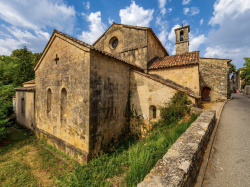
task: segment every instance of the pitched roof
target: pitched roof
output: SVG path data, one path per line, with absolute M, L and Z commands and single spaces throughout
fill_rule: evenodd
M 157 77 L 154 75 L 152 75 L 141 72 L 134 70 L 132 70 L 132 71 L 137 73 L 141 75 L 151 79 L 160 83 L 167 86 L 179 91 L 181 91 L 192 97 L 197 99 L 201 98 L 200 96 L 189 88 L 187 87 L 185 87 L 175 82 L 168 79 L 163 79 L 159 77 Z
M 29 86 L 31 87 L 26 87 L 14 88 L 15 91 L 35 91 L 35 86 Z
M 199 62 L 199 51 L 193 51 L 195 52 L 190 52 L 179 55 L 166 56 L 162 58 L 160 58 L 153 63 L 149 68 L 150 69 L 157 69 L 171 67 L 178 66 L 182 66 L 198 64 Z
M 131 66 L 137 69 L 142 70 L 143 70 L 142 68 L 134 64 L 128 62 L 119 58 L 118 58 L 115 56 L 107 52 L 103 51 L 100 50 L 80 40 L 70 36 L 66 34 L 61 32 L 54 29 L 54 31 L 52 35 L 51 36 L 51 37 L 43 51 L 40 57 L 37 61 L 34 67 L 34 71 L 35 69 L 35 68 L 45 52 L 47 47 L 51 41 L 54 35 L 57 34 L 58 34 L 65 37 L 78 44 L 93 50 L 102 54 L 118 60 Z
M 164 46 L 163 46 L 161 42 L 154 32 L 153 32 L 152 28 L 148 27 L 134 26 L 132 25 L 120 24 L 113 22 L 113 24 L 99 37 L 92 45 L 94 46 L 107 32 L 113 25 L 120 25 L 124 27 L 136 29 L 142 30 L 146 30 L 150 31 L 155 38 L 166 53 L 168 57 L 169 55 L 167 51 Z
M 216 58 L 210 58 L 200 57 L 200 59 L 210 59 L 223 60 L 227 60 L 227 63 L 229 63 L 233 60 L 230 59 L 226 59 Z
M 36 79 L 32 80 L 22 83 L 23 84 L 35 84 L 35 80 Z

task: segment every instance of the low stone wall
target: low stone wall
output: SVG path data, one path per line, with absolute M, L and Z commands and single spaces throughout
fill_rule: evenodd
M 172 146 L 164 156 L 163 159 L 160 159 L 155 166 L 145 178 L 142 182 L 137 185 L 137 187 L 165 187 L 169 186 L 173 187 L 182 186 L 188 187 L 193 186 L 196 181 L 196 178 L 199 172 L 202 161 L 203 155 L 210 137 L 214 128 L 216 121 L 216 111 L 205 111 L 198 117 L 196 121 L 192 123 L 190 127 L 182 135 Z
M 250 85 L 247 85 L 245 88 L 243 93 L 245 94 L 243 95 L 250 95 Z

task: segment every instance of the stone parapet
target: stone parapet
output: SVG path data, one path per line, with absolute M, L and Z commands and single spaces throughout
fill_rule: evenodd
M 250 85 L 247 85 L 245 88 L 243 93 L 245 94 L 243 95 L 250 95 Z
M 158 161 L 155 166 L 145 178 L 142 182 L 137 185 L 137 187 L 153 187 L 151 186 L 160 187 L 169 187 L 186 186 L 188 187 L 193 186 L 196 181 L 197 176 L 199 172 L 205 150 L 208 143 L 216 122 L 216 115 L 215 111 L 205 111 L 198 117 L 196 121 L 191 124 L 191 125 L 173 145 L 163 157 L 163 158 Z

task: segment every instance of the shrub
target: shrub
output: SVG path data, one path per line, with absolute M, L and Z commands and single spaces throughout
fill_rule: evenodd
M 186 113 L 189 113 L 190 109 L 189 104 L 190 106 L 191 102 L 188 98 L 186 94 L 183 92 L 178 91 L 171 99 L 169 103 L 165 104 L 165 106 L 160 107 L 160 115 L 162 120 L 168 124 L 170 124 L 179 120 L 183 118 Z
M 6 137 L 7 133 L 6 125 L 7 126 L 9 125 L 9 121 L 10 120 L 6 119 L 7 110 L 0 102 L 0 144 L 5 137 Z

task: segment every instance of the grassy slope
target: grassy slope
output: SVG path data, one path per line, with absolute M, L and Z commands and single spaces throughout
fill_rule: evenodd
M 32 135 L 22 129 L 14 128 L 13 127 L 9 129 L 10 133 L 7 138 L 11 141 L 6 145 L 0 148 L 0 186 L 74 186 L 110 186 L 114 185 L 125 186 L 136 186 L 150 171 L 157 161 L 163 157 L 163 156 L 171 146 L 191 124 L 195 120 L 197 116 L 193 116 L 188 122 L 183 122 L 178 124 L 173 124 L 169 126 L 160 126 L 154 130 L 146 137 L 141 139 L 137 139 L 130 137 L 127 141 L 123 143 L 112 153 L 100 156 L 96 156 L 96 158 L 92 160 L 90 164 L 82 166 L 75 162 L 67 163 L 63 162 L 49 151 L 43 148 Z

